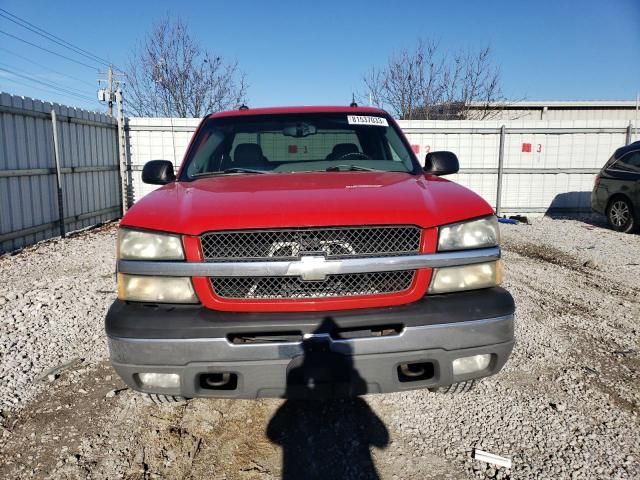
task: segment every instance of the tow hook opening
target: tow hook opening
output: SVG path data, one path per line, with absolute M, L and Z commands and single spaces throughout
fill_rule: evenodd
M 435 369 L 432 362 L 417 362 L 413 363 L 405 363 L 398 365 L 397 370 L 398 378 L 400 382 L 410 382 L 427 380 L 433 378 L 435 373 Z
M 201 388 L 211 390 L 234 390 L 237 388 L 238 380 L 237 374 L 229 372 L 218 372 L 214 373 L 200 374 L 200 384 Z
M 378 337 L 395 336 L 400 334 L 404 328 L 403 325 L 384 325 L 386 326 L 366 327 L 344 328 L 336 328 L 331 334 L 332 338 L 337 339 L 352 339 L 374 337 Z
M 270 332 L 268 333 L 232 334 L 227 335 L 227 340 L 234 345 L 257 344 L 275 343 L 300 342 L 303 340 L 303 335 L 299 332 Z

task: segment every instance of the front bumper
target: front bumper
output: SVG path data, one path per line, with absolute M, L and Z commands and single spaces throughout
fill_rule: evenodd
M 441 386 L 495 374 L 502 368 L 510 354 L 514 343 L 514 306 L 512 297 L 500 287 L 483 290 L 425 297 L 422 301 L 397 307 L 326 312 L 256 313 L 215 312 L 198 306 L 148 306 L 115 301 L 107 316 L 106 325 L 113 367 L 131 388 L 145 392 L 192 397 L 222 397 L 237 398 L 323 396 L 389 392 Z M 492 354 L 489 366 L 483 370 L 465 375 L 454 375 L 452 365 L 453 359 L 480 354 Z M 173 373 L 180 375 L 180 386 L 175 388 L 148 387 L 141 383 L 137 375 L 142 372 Z M 203 383 L 204 376 L 214 373 L 231 373 L 236 378 L 232 389 L 213 389 Z M 400 364 L 420 364 L 430 366 L 426 374 L 410 381 L 399 373 Z M 234 344 L 231 339 L 238 336 L 254 339 L 255 343 Z M 385 329 L 386 336 L 370 336 L 370 329 Z

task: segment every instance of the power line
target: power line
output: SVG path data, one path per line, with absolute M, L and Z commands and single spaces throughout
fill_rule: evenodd
M 47 88 L 40 86 L 30 85 L 29 88 L 52 94 L 65 98 L 77 100 L 79 96 L 62 93 L 49 88 Z M 22 81 L 18 81 L 10 78 L 0 76 L 0 83 L 5 82 L 9 82 L 21 86 L 26 85 Z M 83 96 L 82 100 L 86 101 Z M 95 102 L 92 99 L 91 103 Z
M 95 101 L 90 97 L 86 96 L 83 94 L 61 87 L 54 83 L 49 82 L 35 78 L 29 75 L 23 74 L 0 67 L 0 71 L 3 71 L 10 74 L 38 84 L 40 84 L 56 90 L 79 98 L 84 100 Z
M 19 41 L 37 48 L 67 60 L 84 66 L 93 70 L 97 70 L 97 67 L 89 65 L 85 63 L 75 59 L 66 56 L 51 50 L 45 48 L 4 31 L 0 30 L 0 33 L 15 39 Z
M 0 9 L 0 16 L 20 26 L 49 40 L 93 61 L 96 61 L 105 65 L 108 66 L 111 62 L 100 57 L 65 40 L 7 11 L 1 8 Z
M 81 83 L 88 86 L 94 88 L 97 86 L 81 79 L 77 78 L 71 76 L 56 70 L 54 70 L 49 67 L 43 65 L 38 62 L 32 60 L 27 57 L 23 56 L 2 47 L 0 47 L 0 51 L 1 50 L 14 56 L 21 59 L 26 61 L 41 68 L 47 69 L 51 72 Z
M 60 84 L 53 80 L 39 78 L 37 74 L 34 74 L 17 69 L 14 65 L 10 65 L 2 62 L 0 62 L 0 66 L 10 69 L 13 69 L 9 71 L 12 73 L 29 77 L 33 79 L 51 84 L 53 86 L 73 92 L 82 95 L 86 95 L 86 91 L 84 91 L 74 87 L 70 87 L 64 84 Z

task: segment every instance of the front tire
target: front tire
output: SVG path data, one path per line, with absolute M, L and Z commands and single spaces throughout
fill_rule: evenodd
M 160 394 L 144 394 L 147 400 L 152 403 L 158 405 L 172 405 L 181 404 L 185 403 L 188 399 L 184 397 Z
M 619 232 L 629 233 L 635 230 L 636 226 L 636 221 L 631 203 L 625 198 L 621 197 L 617 197 L 610 202 L 607 208 L 607 219 L 611 228 Z
M 467 381 L 455 383 L 454 384 L 438 387 L 432 388 L 428 390 L 434 393 L 447 394 L 460 394 L 468 392 L 473 389 L 476 383 L 476 380 L 467 380 Z

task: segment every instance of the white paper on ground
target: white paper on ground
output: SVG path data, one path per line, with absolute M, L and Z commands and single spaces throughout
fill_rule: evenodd
M 511 467 L 511 459 L 480 450 L 474 449 L 472 454 L 472 458 L 488 463 L 493 464 L 504 467 L 510 469 Z

